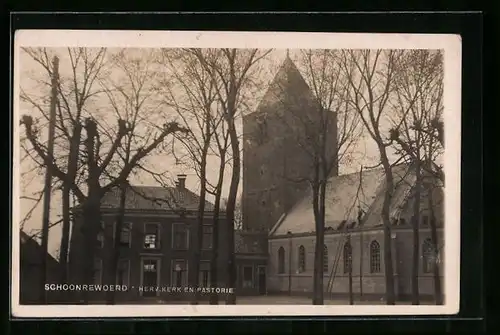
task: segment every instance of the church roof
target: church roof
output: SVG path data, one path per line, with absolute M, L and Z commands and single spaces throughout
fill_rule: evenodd
M 256 109 L 254 113 L 260 113 L 276 107 L 276 105 L 288 101 L 291 97 L 296 98 L 300 96 L 304 96 L 311 99 L 313 95 L 308 85 L 297 67 L 288 55 L 286 57 L 269 86 L 267 90 Z
M 361 223 L 363 227 L 374 227 L 382 225 L 380 217 L 384 197 L 385 185 L 385 175 L 382 168 L 378 168 L 355 173 L 332 177 L 327 184 L 325 210 L 325 229 L 341 230 L 348 224 L 350 229 L 357 225 L 359 209 L 364 213 Z M 289 231 L 295 234 L 300 233 L 310 233 L 315 231 L 315 227 L 311 191 L 309 194 L 296 204 L 277 224 L 271 232 L 272 235 L 284 235 Z M 391 206 L 391 217 L 397 217 L 408 197 L 415 178 L 405 163 L 393 167 L 393 171 L 396 187 Z

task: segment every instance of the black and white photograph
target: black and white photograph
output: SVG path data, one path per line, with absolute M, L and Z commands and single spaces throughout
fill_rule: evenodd
M 315 315 L 374 315 L 457 314 L 460 294 L 460 194 L 461 43 L 459 35 L 368 34 L 176 31 L 48 31 L 26 30 L 15 33 L 13 134 L 14 138 L 11 304 L 14 315 L 35 317 Z

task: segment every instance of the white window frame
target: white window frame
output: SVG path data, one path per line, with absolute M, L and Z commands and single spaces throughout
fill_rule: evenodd
M 161 227 L 160 223 L 156 222 L 144 222 L 144 227 L 143 225 L 144 231 L 143 229 L 144 232 L 142 240 L 142 249 L 147 250 L 160 250 L 161 248 Z M 146 226 L 149 225 L 153 225 L 153 224 L 157 226 L 157 230 L 156 241 L 156 247 L 154 248 L 146 248 L 145 245 L 145 239 L 146 235 L 149 235 L 146 232 Z
M 122 230 L 126 224 L 129 228 L 129 235 L 128 248 L 131 248 L 132 240 L 132 236 L 133 222 L 128 221 L 124 221 L 122 224 Z M 116 241 L 116 231 L 117 221 L 113 222 L 113 242 L 115 245 Z M 121 232 L 119 232 L 120 239 L 121 241 Z M 121 246 L 121 242 L 120 240 L 120 244 Z
M 214 232 L 213 225 L 211 224 L 203 224 L 202 227 L 202 250 L 212 250 L 213 248 L 213 236 Z M 203 230 L 205 226 L 211 228 L 211 238 L 212 238 L 210 242 L 210 246 L 209 248 L 205 248 L 203 245 L 203 238 L 205 234 Z
M 177 223 L 172 223 L 171 232 L 172 237 L 171 238 L 171 248 L 174 250 L 188 250 L 190 246 L 190 242 L 189 244 L 190 238 L 190 231 L 186 224 L 185 223 L 175 222 Z M 175 243 L 175 227 L 176 225 L 180 226 L 184 226 L 186 230 L 186 247 L 184 248 L 176 248 Z
M 189 261 L 186 259 L 172 259 L 171 262 L 171 269 L 170 282 L 171 286 L 174 286 L 175 278 L 176 270 L 175 272 L 174 266 L 176 262 L 181 262 L 185 263 L 186 267 L 185 274 L 185 278 L 183 278 L 181 285 L 183 285 L 183 286 L 188 284 L 189 277 Z
M 202 272 L 201 268 L 201 264 L 207 264 L 209 265 L 207 285 L 209 287 L 211 287 L 211 261 L 203 260 L 200 261 L 200 266 L 198 278 L 199 283 L 197 283 L 201 286 L 203 285 L 201 276 Z
M 144 279 L 144 261 L 147 260 L 152 260 L 156 261 L 157 267 L 157 283 L 158 287 L 160 285 L 161 275 L 161 258 L 159 257 L 141 257 L 140 268 L 140 286 L 143 287 L 144 285 L 143 281 Z M 143 290 L 139 290 L 140 297 L 141 295 L 142 297 L 144 292 Z M 157 291 L 156 292 L 156 296 L 160 296 L 160 290 L 159 290 Z

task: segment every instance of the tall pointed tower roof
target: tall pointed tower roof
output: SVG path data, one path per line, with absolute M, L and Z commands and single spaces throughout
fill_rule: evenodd
M 313 96 L 309 87 L 295 64 L 287 53 L 287 55 L 259 104 L 255 112 L 259 113 L 280 103 L 283 103 L 290 100 L 290 96 L 296 98 L 302 96 L 309 98 Z

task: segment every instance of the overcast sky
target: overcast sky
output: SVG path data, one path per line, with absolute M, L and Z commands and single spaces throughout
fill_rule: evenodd
M 20 85 L 29 95 L 40 96 L 47 93 L 39 90 L 35 80 L 48 80 L 41 66 L 32 60 L 30 56 L 21 51 L 20 58 Z M 172 177 L 179 173 L 187 174 L 186 186 L 196 192 L 198 188 L 199 182 L 194 171 L 180 165 L 176 165 L 173 156 L 159 155 L 148 158 L 148 166 L 157 167 L 162 171 L 166 169 Z M 368 166 L 376 164 L 378 156 L 377 149 L 371 140 L 363 137 L 358 143 L 355 149 L 355 162 L 348 166 L 340 165 L 340 173 L 346 173 L 357 171 L 361 165 Z M 271 81 L 280 65 L 286 56 L 286 50 L 273 50 L 270 54 L 262 63 L 261 79 L 267 84 Z M 31 197 L 43 188 L 43 176 L 32 174 L 23 175 L 21 196 Z M 60 60 L 60 78 L 71 78 L 70 61 L 66 49 L 51 49 L 50 52 L 59 56 Z M 28 232 L 41 228 L 42 216 L 41 205 L 36 208 L 31 218 L 25 225 L 24 229 Z M 62 229 L 58 226 L 51 229 L 49 240 L 49 248 L 52 254 L 58 249 Z M 146 173 L 140 173 L 130 178 L 131 184 L 144 185 L 157 185 L 154 179 Z M 59 191 L 53 195 L 51 218 L 53 222 L 59 220 L 60 202 Z M 209 161 L 208 172 L 208 180 L 213 181 L 217 180 L 218 161 L 214 159 Z M 21 104 L 19 115 L 28 114 L 38 117 L 39 112 L 25 104 Z M 21 200 L 21 214 L 23 218 L 32 206 L 32 202 L 28 200 Z M 103 99 L 92 102 L 94 107 L 102 111 L 106 109 L 107 102 Z M 26 160 L 21 163 L 21 173 L 28 171 L 33 167 L 33 162 Z M 261 90 L 254 95 L 254 100 L 251 104 L 256 105 L 265 90 L 265 84 Z M 109 120 L 105 121 L 113 126 L 117 117 L 109 112 Z M 151 50 L 142 50 L 134 49 L 133 54 L 138 55 L 151 52 Z M 292 59 L 297 60 L 298 52 L 291 50 L 289 52 Z M 223 193 L 227 194 L 229 183 L 227 182 Z M 228 169 L 225 180 L 229 181 L 230 169 Z M 116 73 L 110 73 L 110 78 L 115 77 Z M 21 127 L 21 137 L 23 132 Z M 46 132 L 46 128 L 41 131 Z M 297 64 L 300 69 L 300 64 Z

